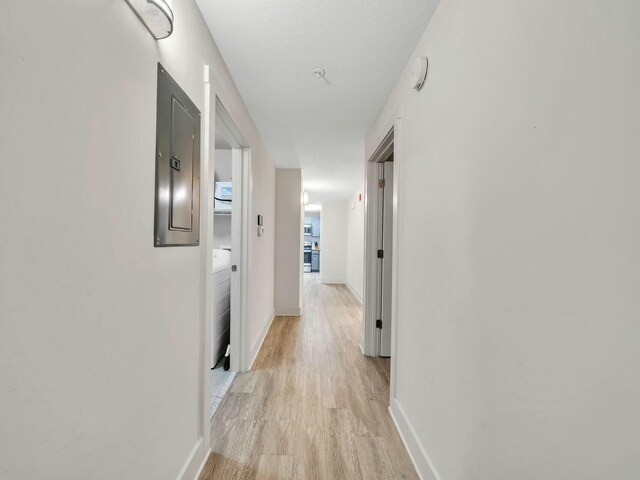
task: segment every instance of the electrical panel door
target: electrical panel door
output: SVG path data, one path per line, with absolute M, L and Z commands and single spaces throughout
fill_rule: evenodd
M 157 130 L 156 139 L 156 184 L 155 227 L 154 246 L 186 246 L 199 244 L 200 146 L 200 112 L 186 94 L 160 64 L 158 64 Z

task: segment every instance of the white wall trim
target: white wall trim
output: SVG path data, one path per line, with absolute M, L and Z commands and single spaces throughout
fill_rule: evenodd
M 261 333 L 259 339 L 255 342 L 253 347 L 251 350 L 251 360 L 248 366 L 247 371 L 251 370 L 263 343 L 270 328 L 276 315 L 275 316 L 275 311 L 270 320 L 266 324 Z
M 406 448 L 419 477 L 422 480 L 442 480 L 436 469 L 431 458 L 419 440 L 415 431 L 405 414 L 400 404 L 397 399 L 392 398 L 389 409 L 390 414 L 395 424 L 399 434 Z
M 391 307 L 392 328 L 391 337 L 391 359 L 390 382 L 390 400 L 397 398 L 397 376 L 398 334 L 400 322 L 398 311 L 399 273 L 399 253 L 401 248 L 400 229 L 400 223 L 402 219 L 400 213 L 403 207 L 399 190 L 404 168 L 404 161 L 402 137 L 402 107 L 395 114 L 394 127 L 394 140 L 393 145 L 394 157 L 393 192 L 392 259 L 392 284 Z
M 201 473 L 211 453 L 211 449 L 208 448 L 205 455 L 203 437 L 200 437 L 194 446 L 178 475 L 175 480 L 198 480 Z
M 357 291 L 351 284 L 351 283 L 347 281 L 345 284 L 351 292 L 356 298 L 359 302 L 361 305 L 363 302 L 362 296 L 357 292 Z
M 200 466 L 197 471 L 195 477 L 194 475 L 193 480 L 199 480 L 201 475 L 208 460 L 212 453 L 212 449 L 210 448 L 209 448 L 204 456 Z
M 302 310 L 300 306 L 296 306 L 298 307 L 288 307 L 280 308 L 276 311 L 275 316 L 301 316 L 301 310 Z
M 213 202 L 214 158 L 211 154 L 211 138 L 215 138 L 215 92 L 212 84 L 213 76 L 213 71 L 210 65 L 204 65 L 203 78 L 205 103 L 202 117 L 203 125 L 201 164 L 201 192 L 201 199 L 200 203 L 203 215 L 200 216 L 202 244 L 201 251 L 201 283 L 202 287 L 200 313 L 200 367 L 198 383 L 199 403 L 199 434 L 203 440 L 203 450 L 210 450 L 210 424 L 207 413 L 210 396 L 210 360 L 212 348 L 212 322 L 208 320 L 213 318 L 213 292 L 212 269 L 213 229 Z

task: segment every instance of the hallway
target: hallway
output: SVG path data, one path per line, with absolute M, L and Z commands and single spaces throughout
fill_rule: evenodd
M 358 344 L 361 328 L 361 307 L 346 286 L 321 284 L 317 274 L 307 274 L 304 278 L 304 305 L 302 317 L 276 317 L 260 351 L 251 372 L 238 375 L 213 418 L 211 425 L 211 444 L 213 452 L 204 468 L 201 479 L 329 479 L 418 478 L 387 409 L 389 390 L 389 359 L 363 357 Z

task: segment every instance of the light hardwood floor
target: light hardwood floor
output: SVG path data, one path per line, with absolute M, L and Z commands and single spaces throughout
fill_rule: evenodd
M 305 274 L 303 317 L 276 317 L 255 362 L 252 371 L 237 375 L 227 395 L 216 412 L 211 423 L 212 454 L 202 473 L 201 480 L 225 479 L 337 479 L 418 478 L 387 409 L 389 390 L 389 359 L 363 357 L 358 345 L 361 329 L 361 306 L 344 285 L 322 285 L 315 274 Z

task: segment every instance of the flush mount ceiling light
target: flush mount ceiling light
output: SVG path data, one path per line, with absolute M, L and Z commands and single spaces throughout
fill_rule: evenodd
M 170 0 L 126 0 L 126 1 L 154 38 L 157 40 L 165 38 L 172 34 L 174 20 L 173 13 L 170 7 Z

